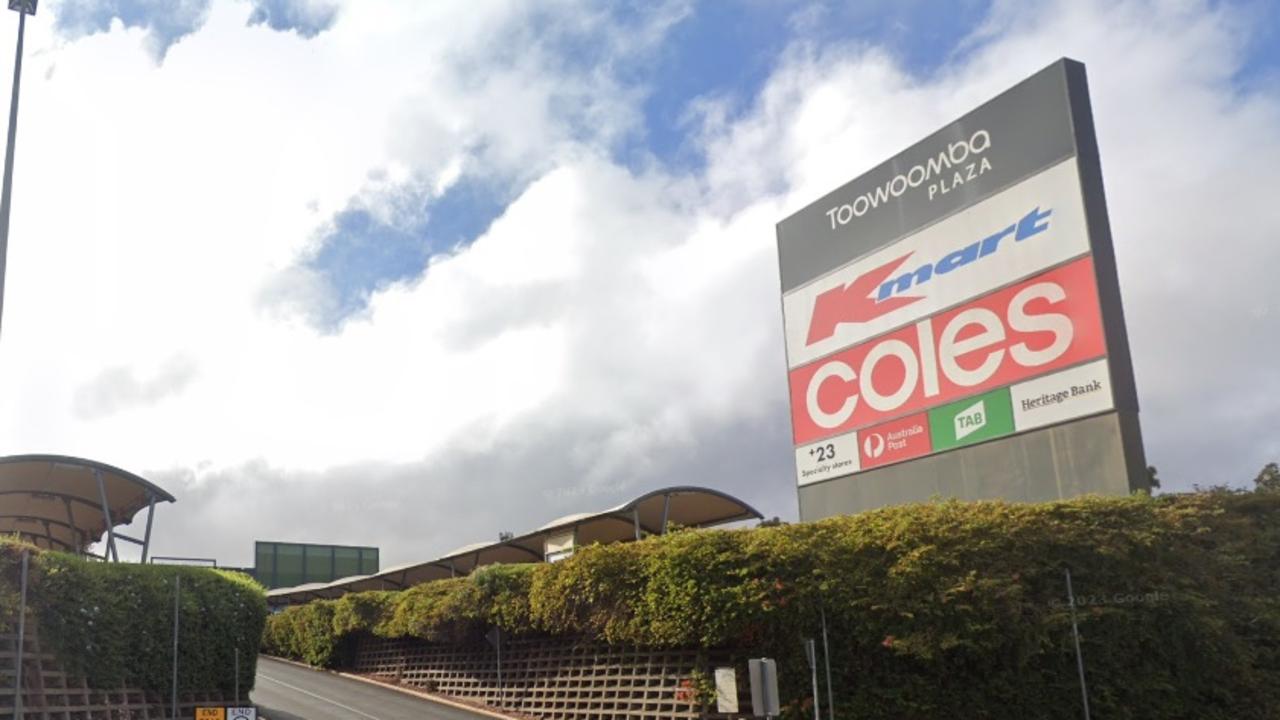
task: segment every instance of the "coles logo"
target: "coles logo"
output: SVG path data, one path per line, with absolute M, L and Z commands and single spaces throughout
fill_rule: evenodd
M 791 371 L 789 376 L 794 440 L 801 445 L 1033 377 L 1106 354 L 1092 260 L 1085 257 Z M 871 458 L 874 446 L 861 448 Z

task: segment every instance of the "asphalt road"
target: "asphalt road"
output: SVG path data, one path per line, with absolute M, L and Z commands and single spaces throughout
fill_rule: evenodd
M 266 658 L 259 656 L 256 683 L 250 699 L 259 707 L 259 715 L 270 720 L 476 720 L 487 716 L 435 703 L 394 690 Z

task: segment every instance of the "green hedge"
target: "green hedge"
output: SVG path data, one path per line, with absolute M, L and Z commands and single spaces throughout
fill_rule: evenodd
M 169 690 L 171 682 L 172 634 L 174 577 L 181 577 L 179 640 L 179 687 L 181 691 L 230 692 L 235 688 L 234 649 L 240 647 L 240 687 L 244 693 L 252 688 L 257 650 L 266 620 L 265 590 L 244 574 L 203 568 L 88 562 L 71 555 L 40 550 L 7 538 L 0 542 L 0 616 L 10 633 L 17 615 L 21 551 L 31 551 L 28 603 L 36 618 L 43 648 L 53 651 L 67 671 L 87 679 L 91 687 L 116 688 L 127 686 L 150 690 Z
M 1093 710 L 1098 718 L 1275 718 L 1280 698 L 1280 494 L 1214 492 L 1188 495 L 1115 499 L 1088 498 L 1051 504 L 945 503 L 905 506 L 806 524 L 732 531 L 687 531 L 634 543 L 587 547 L 559 564 L 490 567 L 465 578 L 429 583 L 401 592 L 362 593 L 287 609 L 269 618 L 265 651 L 327 666 L 344 661 L 345 642 L 357 633 L 452 642 L 471 640 L 494 624 L 514 634 L 584 635 L 617 644 L 732 649 L 742 659 L 764 655 L 777 657 L 789 714 L 798 718 L 808 700 L 808 675 L 799 638 L 820 634 L 820 611 L 827 617 L 839 716 L 851 718 L 1077 718 L 1080 701 L 1063 572 L 1069 566 L 1081 602 L 1079 621 Z

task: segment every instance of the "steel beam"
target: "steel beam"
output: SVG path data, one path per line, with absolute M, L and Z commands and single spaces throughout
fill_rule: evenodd
M 141 560 L 141 564 L 146 564 L 148 560 L 148 554 L 150 547 L 151 534 L 155 504 L 156 499 L 154 494 L 148 493 L 148 510 Z
M 106 525 L 107 541 L 107 546 L 110 554 L 116 562 L 119 562 L 119 555 L 114 540 L 114 525 L 111 516 L 103 479 L 99 469 L 94 468 L 93 473 L 99 492 L 101 500 L 101 508 Z

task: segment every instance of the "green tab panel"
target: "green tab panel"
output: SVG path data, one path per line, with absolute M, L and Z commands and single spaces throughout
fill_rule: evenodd
M 929 411 L 929 421 L 934 450 L 938 451 L 979 442 L 1009 434 L 1014 431 L 1013 415 L 1009 388 L 1005 387 L 982 395 L 973 396 Z

